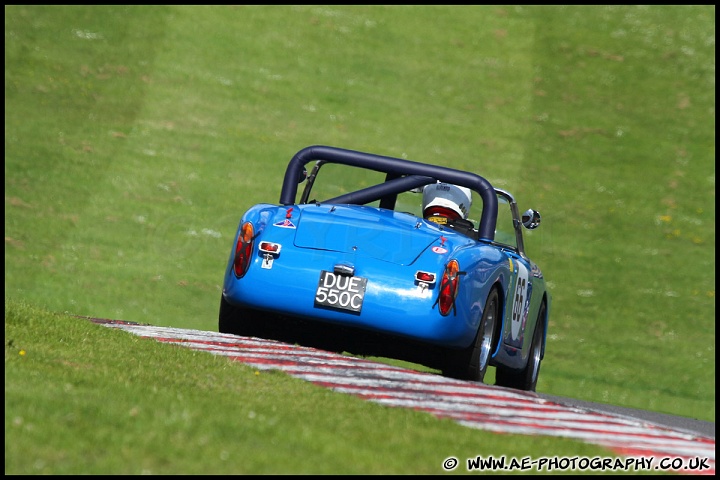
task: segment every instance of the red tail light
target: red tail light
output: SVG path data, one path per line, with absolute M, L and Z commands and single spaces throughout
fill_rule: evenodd
M 451 260 L 447 265 L 440 284 L 438 302 L 439 310 L 442 315 L 447 315 L 454 306 L 454 303 L 457 295 L 459 282 L 460 270 L 458 262 L 455 260 Z
M 244 276 L 249 265 L 253 248 L 254 230 L 252 223 L 247 222 L 242 225 L 241 230 L 237 241 L 233 266 L 236 277 L 240 278 Z

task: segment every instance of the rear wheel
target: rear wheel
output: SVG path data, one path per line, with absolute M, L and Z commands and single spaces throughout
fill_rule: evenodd
M 460 351 L 452 351 L 449 356 L 448 362 L 443 370 L 443 375 L 455 378 L 482 382 L 488 367 L 493 347 L 499 307 L 499 299 L 497 290 L 493 289 L 490 293 L 486 302 L 479 328 L 474 341 L 471 346 Z
M 249 337 L 255 337 L 274 340 L 290 344 L 296 344 L 330 351 L 343 352 L 342 343 L 338 341 L 336 330 L 331 326 L 313 322 L 309 322 L 268 312 L 233 305 L 221 296 L 219 315 L 219 332 Z
M 506 387 L 530 391 L 535 391 L 540 369 L 542 357 L 542 345 L 544 329 L 545 305 L 544 302 L 539 311 L 532 342 L 526 366 L 523 370 L 517 371 L 498 366 L 496 369 L 496 385 Z
M 226 333 L 245 336 L 250 336 L 255 332 L 253 327 L 255 323 L 252 310 L 236 306 L 228 302 L 223 295 L 221 295 L 218 329 L 219 333 Z

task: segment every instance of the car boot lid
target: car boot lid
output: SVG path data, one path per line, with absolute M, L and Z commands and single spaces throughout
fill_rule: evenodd
M 355 254 L 402 265 L 412 264 L 416 258 L 431 246 L 445 245 L 444 232 L 419 218 L 410 214 L 379 209 L 367 206 L 322 204 L 305 206 L 302 211 L 298 220 L 294 243 L 298 248 L 307 248 Z

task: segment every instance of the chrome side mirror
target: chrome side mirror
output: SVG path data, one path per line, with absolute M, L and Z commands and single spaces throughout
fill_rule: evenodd
M 525 228 L 532 230 L 538 227 L 541 221 L 541 216 L 539 212 L 533 209 L 529 209 L 522 214 L 522 223 Z

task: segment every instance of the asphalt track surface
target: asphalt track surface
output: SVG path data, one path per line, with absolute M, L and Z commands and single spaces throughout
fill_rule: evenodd
M 651 459 L 651 471 L 715 475 L 715 423 L 613 406 L 447 378 L 436 374 L 412 370 L 308 347 L 255 337 L 245 337 L 206 331 L 160 327 L 129 322 L 92 318 L 93 322 L 143 337 L 228 357 L 261 370 L 276 369 L 318 385 L 388 406 L 423 410 L 442 418 L 450 418 L 467 427 L 503 433 L 567 437 L 602 446 L 627 459 L 636 458 Z

